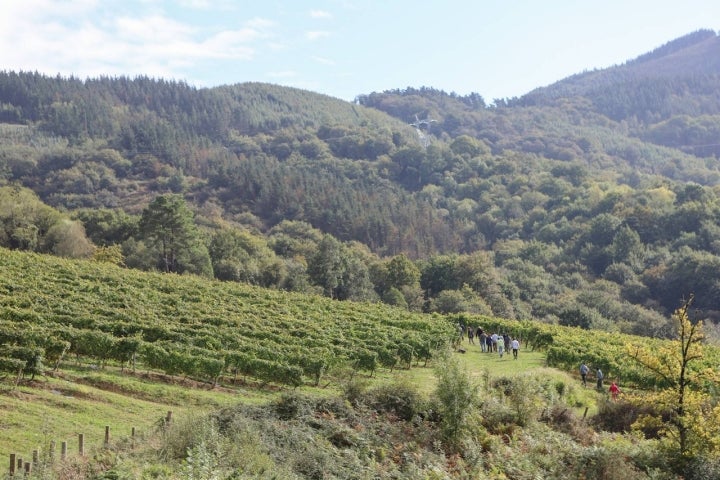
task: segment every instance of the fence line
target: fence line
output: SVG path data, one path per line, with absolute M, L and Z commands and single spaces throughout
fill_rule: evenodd
M 33 467 L 38 468 L 41 464 L 40 448 L 32 451 L 32 461 L 26 461 L 16 453 L 10 453 L 9 458 L 9 477 L 13 477 L 22 475 L 28 476 L 32 473 Z M 78 455 L 82 458 L 85 454 L 85 437 L 84 433 L 79 433 L 77 437 L 78 445 Z M 56 440 L 51 440 L 48 451 L 48 460 L 50 465 L 54 465 Z M 68 445 L 66 440 L 61 442 L 60 460 L 65 461 L 68 457 Z M 110 445 L 110 426 L 105 425 L 103 447 L 107 449 Z M 172 421 L 172 411 L 168 411 L 166 415 L 163 419 L 163 424 L 167 427 Z M 136 438 L 136 427 L 131 427 L 131 439 Z

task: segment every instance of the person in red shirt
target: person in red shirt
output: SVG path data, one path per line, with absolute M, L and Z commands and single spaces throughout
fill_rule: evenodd
M 610 386 L 609 389 L 610 394 L 613 401 L 617 400 L 618 394 L 622 393 L 617 384 L 613 381 Z

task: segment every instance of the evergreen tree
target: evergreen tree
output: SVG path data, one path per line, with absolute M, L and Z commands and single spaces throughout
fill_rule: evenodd
M 193 221 L 193 214 L 182 197 L 175 195 L 159 195 L 143 211 L 139 226 L 141 238 L 157 250 L 158 268 L 166 272 L 182 273 L 186 272 L 206 275 L 210 275 L 212 271 L 209 254 L 206 246 L 201 239 L 199 232 Z

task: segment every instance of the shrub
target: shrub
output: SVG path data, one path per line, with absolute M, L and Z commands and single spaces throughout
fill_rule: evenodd
M 621 452 L 598 446 L 592 446 L 582 450 L 580 454 L 576 459 L 577 478 L 583 478 L 587 480 L 599 480 L 612 479 L 635 480 L 648 479 L 647 475 L 635 468 Z
M 536 378 L 528 375 L 519 375 L 512 377 L 502 377 L 495 379 L 492 383 L 493 387 L 501 392 L 514 414 L 514 423 L 520 426 L 525 426 L 537 419 L 540 412 L 543 408 L 553 404 L 559 395 L 559 390 L 565 391 L 565 383 L 553 381 L 547 377 Z
M 145 480 L 158 479 L 166 479 L 171 478 L 173 473 L 171 468 L 167 465 L 161 464 L 153 464 L 151 465 L 147 465 L 143 467 L 141 475 L 141 479 Z
M 464 437 L 468 435 L 472 429 L 467 420 L 475 413 L 478 403 L 479 385 L 473 383 L 466 371 L 460 367 L 458 360 L 447 354 L 439 363 L 436 369 L 436 373 L 438 380 L 435 395 L 437 399 L 437 410 L 440 416 L 440 431 L 446 447 L 449 451 L 454 452 L 458 451 Z
M 595 439 L 595 431 L 579 418 L 569 406 L 557 403 L 550 408 L 544 411 L 540 417 L 540 421 L 546 422 L 555 430 L 569 435 L 577 442 L 586 446 L 591 444 Z
M 343 395 L 351 404 L 356 405 L 363 399 L 368 386 L 368 382 L 366 379 L 352 376 L 343 384 Z
M 720 478 L 720 459 L 714 458 L 697 458 L 689 463 L 687 470 L 684 474 L 684 478 L 687 480 L 712 480 Z
M 311 415 L 314 410 L 314 401 L 308 397 L 294 392 L 282 394 L 278 400 L 274 404 L 275 411 L 281 420 L 289 420 L 303 416 Z
M 638 404 L 621 399 L 618 401 L 603 400 L 598 403 L 598 413 L 592 420 L 593 424 L 597 427 L 603 430 L 613 432 L 630 432 L 633 424 L 637 421 L 640 416 L 652 415 L 656 414 L 654 406 L 646 404 Z M 649 438 L 657 438 L 657 430 L 649 429 L 645 428 L 642 432 Z
M 378 387 L 367 393 L 366 397 L 366 403 L 372 408 L 381 412 L 391 413 L 403 420 L 409 421 L 422 411 L 425 406 L 420 394 L 415 387 L 407 383 L 398 382 Z
M 219 470 L 219 459 L 217 450 L 213 450 L 204 439 L 196 445 L 188 449 L 187 455 L 182 472 L 183 478 L 196 480 L 218 480 L 221 478 Z
M 202 442 L 206 443 L 205 449 L 219 448 L 221 438 L 218 429 L 216 421 L 212 418 L 205 415 L 200 415 L 196 416 L 190 415 L 179 420 L 175 420 L 165 428 L 163 438 L 163 444 L 161 450 L 161 455 L 169 459 L 184 459 L 188 453 Z
M 505 434 L 511 432 L 515 423 L 516 416 L 509 405 L 500 398 L 487 398 L 482 402 L 479 413 L 482 419 L 482 424 L 491 434 Z

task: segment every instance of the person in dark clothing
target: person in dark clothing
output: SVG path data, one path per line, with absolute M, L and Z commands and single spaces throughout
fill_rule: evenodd
M 587 385 L 586 380 L 587 375 L 589 372 L 589 367 L 584 363 L 582 363 L 580 367 L 580 373 L 582 381 L 583 386 L 586 387 Z
M 487 336 L 480 328 L 480 332 L 478 336 L 479 342 L 481 349 L 482 352 L 486 352 L 488 347 L 487 346 Z

